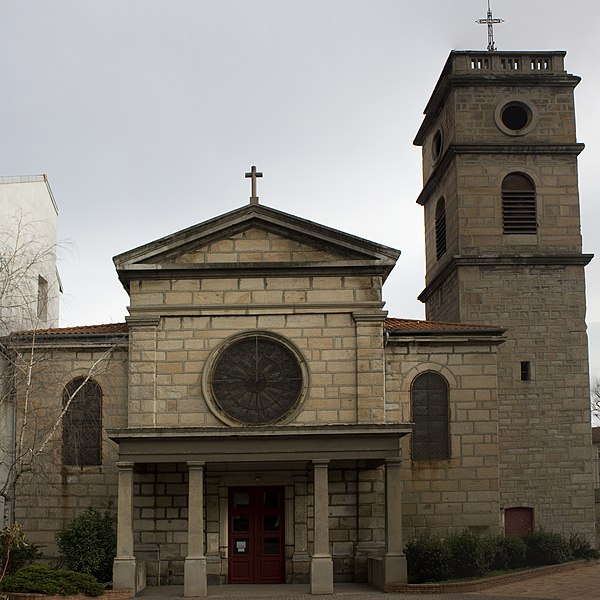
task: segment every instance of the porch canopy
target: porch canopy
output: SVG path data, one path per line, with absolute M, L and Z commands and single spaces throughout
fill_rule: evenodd
M 391 583 L 407 581 L 402 536 L 400 459 L 400 439 L 411 432 L 411 426 L 406 424 L 368 424 L 319 426 L 168 428 L 130 428 L 108 431 L 109 437 L 119 445 L 119 456 L 117 548 L 113 577 L 114 589 L 139 589 L 143 586 L 136 583 L 136 565 L 133 547 L 133 468 L 136 463 L 187 463 L 189 471 L 188 552 L 184 568 L 184 595 L 194 597 L 207 595 L 206 561 L 204 552 L 203 491 L 204 472 L 233 464 L 256 465 L 276 464 L 285 469 L 286 465 L 312 465 L 314 472 L 314 550 L 311 560 L 311 592 L 316 594 L 333 593 L 333 561 L 330 553 L 328 521 L 329 511 L 328 469 L 330 464 L 341 461 L 356 460 L 369 469 L 385 465 L 386 481 L 386 544 L 381 583 L 383 587 Z

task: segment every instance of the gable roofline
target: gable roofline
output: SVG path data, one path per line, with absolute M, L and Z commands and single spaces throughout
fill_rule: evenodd
M 240 268 L 257 276 L 268 267 L 282 274 L 288 274 L 292 264 L 287 262 L 275 263 L 229 263 L 193 265 L 179 263 L 157 264 L 161 257 L 219 239 L 226 235 L 233 235 L 251 226 L 261 227 L 282 235 L 286 235 L 306 243 L 313 243 L 328 249 L 334 248 L 349 257 L 338 262 L 327 262 L 295 263 L 295 269 L 304 268 L 319 270 L 323 268 L 333 269 L 337 266 L 355 271 L 368 269 L 374 274 L 380 274 L 385 279 L 395 265 L 400 254 L 399 250 L 380 244 L 263 205 L 249 204 L 117 255 L 113 259 L 119 278 L 126 289 L 130 280 L 134 278 L 170 278 L 176 275 L 184 277 L 213 277 L 229 273 Z

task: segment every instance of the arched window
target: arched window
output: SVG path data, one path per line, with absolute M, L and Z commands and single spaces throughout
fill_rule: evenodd
M 62 452 L 63 464 L 80 466 L 87 465 L 100 465 L 102 461 L 101 442 L 101 418 L 102 392 L 100 386 L 94 381 L 82 377 L 71 380 L 65 387 L 63 394 L 63 409 L 68 403 L 68 408 L 63 417 L 62 424 Z
M 448 459 L 450 455 L 448 387 L 445 379 L 437 373 L 432 372 L 426 372 L 417 376 L 413 382 L 411 392 L 413 430 L 412 437 L 412 460 L 441 460 Z
M 435 215 L 435 233 L 436 257 L 438 260 L 446 253 L 446 220 L 445 201 L 443 197 L 438 200 Z
M 503 234 L 535 234 L 537 230 L 536 197 L 535 187 L 530 178 L 523 174 L 519 173 L 510 173 L 504 179 L 502 183 L 502 198 Z

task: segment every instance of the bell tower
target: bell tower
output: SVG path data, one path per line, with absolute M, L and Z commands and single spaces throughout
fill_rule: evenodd
M 417 201 L 424 207 L 426 246 L 426 287 L 419 297 L 425 303 L 428 320 L 496 324 L 507 328 L 507 341 L 499 348 L 498 383 L 499 392 L 498 429 L 500 444 L 500 491 L 503 514 L 507 519 L 514 507 L 530 509 L 534 526 L 580 533 L 593 540 L 594 508 L 590 455 L 589 376 L 585 311 L 585 266 L 593 257 L 582 253 L 577 166 L 577 157 L 584 147 L 576 139 L 573 89 L 581 79 L 564 71 L 565 52 L 491 52 L 452 51 L 425 110 L 424 120 L 414 142 L 422 147 L 424 187 Z

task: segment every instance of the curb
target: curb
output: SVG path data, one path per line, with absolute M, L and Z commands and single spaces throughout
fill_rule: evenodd
M 48 595 L 33 593 L 25 593 L 7 592 L 6 594 L 10 600 L 91 600 L 90 596 L 82 594 L 68 596 L 56 595 Z M 127 589 L 123 590 L 105 590 L 103 594 L 96 597 L 99 600 L 127 600 L 135 595 L 131 589 Z
M 434 594 L 468 592 L 475 592 L 510 583 L 531 579 L 542 576 L 593 566 L 600 564 L 600 559 L 593 560 L 580 560 L 554 565 L 550 565 L 524 571 L 520 571 L 482 579 L 462 582 L 434 584 L 394 584 L 386 586 L 386 592 L 410 593 L 415 594 Z

